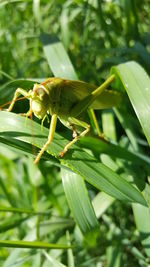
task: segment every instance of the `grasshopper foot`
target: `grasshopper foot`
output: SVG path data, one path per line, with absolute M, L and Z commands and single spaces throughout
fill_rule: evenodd
M 62 159 L 63 158 L 67 151 L 64 151 L 64 150 L 60 152 L 59 155 Z

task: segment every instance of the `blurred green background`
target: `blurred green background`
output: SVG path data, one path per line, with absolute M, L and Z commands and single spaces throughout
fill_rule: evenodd
M 150 0 L 144 0 L 106 0 L 65 1 L 59 0 L 30 0 L 26 1 L 20 0 L 0 0 L 0 90 L 4 84 L 12 80 L 21 78 L 38 80 L 53 76 L 50 70 L 43 50 L 43 46 L 40 37 L 42 33 L 56 34 L 63 44 L 71 60 L 80 80 L 93 83 L 98 85 L 108 76 L 111 66 L 130 60 L 134 60 L 140 63 L 150 75 Z M 100 212 L 99 219 L 100 225 L 98 242 L 91 247 L 87 244 L 72 218 L 63 189 L 59 167 L 47 162 L 42 162 L 39 168 L 33 164 L 32 158 L 24 156 L 23 152 L 16 150 L 10 150 L 7 146 L 1 145 L 0 150 L 0 202 L 1 206 L 21 208 L 20 213 L 14 211 L 6 212 L 1 208 L 0 217 L 0 239 L 19 240 L 31 240 L 35 239 L 53 243 L 75 242 L 78 246 L 73 251 L 59 250 L 52 250 L 46 254 L 41 250 L 33 249 L 28 250 L 0 248 L 0 266 L 27 267 L 67 266 L 72 267 L 76 266 L 81 267 L 120 267 L 124 266 L 129 267 L 139 266 L 148 267 L 150 263 L 150 252 L 145 252 L 145 248 L 141 243 L 139 232 L 136 227 L 131 205 L 107 198 L 107 204 L 102 196 L 99 200 L 99 205 L 104 206 L 104 211 Z M 131 147 L 122 127 L 116 120 L 118 141 L 125 147 Z M 124 175 L 132 176 L 135 172 L 134 168 L 129 170 L 130 166 L 125 162 L 119 165 L 123 170 Z M 146 141 L 142 134 L 141 143 L 143 155 L 149 155 Z M 88 190 L 91 200 L 97 195 L 98 191 L 87 183 Z M 113 163 L 113 156 L 111 162 L 104 155 L 103 162 L 109 161 L 108 165 L 115 169 L 117 167 Z M 137 171 L 142 177 L 146 178 L 146 170 L 139 167 Z M 41 214 L 33 214 L 33 210 L 42 210 Z M 103 123 L 107 121 L 103 115 Z M 123 168 L 127 168 L 126 175 Z M 150 243 L 146 246 L 149 250 Z M 138 134 L 141 136 L 140 128 Z
M 139 1 L 137 0 L 129 1 L 131 0 L 102 1 L 98 0 L 80 1 L 56 1 L 43 1 L 8 1 L 1 1 L 0 6 L 0 28 L 1 26 L 0 39 L 0 69 L 14 78 L 24 77 L 23 78 L 36 77 L 40 78 L 52 76 L 45 60 L 41 43 L 38 36 L 43 32 L 57 34 L 60 39 L 63 43 L 81 80 L 99 82 L 102 76 L 109 70 L 112 65 L 129 60 L 135 60 L 140 63 L 149 71 L 150 53 L 150 4 L 148 0 Z M 6 78 L 1 75 L 1 83 L 5 82 Z

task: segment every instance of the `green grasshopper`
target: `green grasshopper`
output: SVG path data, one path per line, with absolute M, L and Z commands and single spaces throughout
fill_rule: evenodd
M 44 82 L 40 84 L 35 84 L 32 90 L 27 91 L 19 87 L 15 92 L 13 99 L 7 111 L 11 111 L 17 99 L 19 94 L 23 95 L 25 98 L 29 99 L 30 103 L 30 108 L 28 112 L 23 115 L 29 116 L 33 112 L 35 116 L 43 121 L 47 115 L 51 115 L 51 120 L 48 137 L 47 141 L 38 154 L 35 159 L 34 163 L 38 163 L 42 155 L 47 148 L 51 143 L 54 137 L 55 129 L 56 131 L 57 118 L 67 127 L 73 130 L 73 140 L 67 144 L 62 152 L 60 152 L 60 156 L 63 157 L 70 147 L 82 137 L 86 135 L 90 130 L 90 124 L 86 120 L 87 113 L 86 112 L 88 108 L 94 109 L 98 109 L 109 108 L 117 105 L 120 101 L 120 94 L 115 91 L 107 90 L 108 86 L 115 80 L 115 76 L 113 75 L 105 81 L 102 85 L 97 88 L 93 85 L 80 81 L 76 81 L 68 80 L 60 78 L 49 78 Z

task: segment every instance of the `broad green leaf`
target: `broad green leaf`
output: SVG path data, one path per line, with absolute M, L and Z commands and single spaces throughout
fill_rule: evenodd
M 118 86 L 119 88 L 119 83 L 122 84 L 127 93 L 132 104 L 136 114 L 140 122 L 147 139 L 150 145 L 150 122 L 149 117 L 150 119 L 150 79 L 149 77 L 143 68 L 137 63 L 133 61 L 130 62 L 124 63 L 112 68 L 111 72 L 115 74 L 117 80 Z
M 7 135 L 3 138 L 4 137 L 0 137 L 0 141 L 1 143 L 6 145 L 7 147 L 11 147 L 11 149 L 17 152 L 18 151 L 22 153 L 20 154 L 31 156 L 31 155 L 35 155 L 35 151 L 36 151 L 34 148 L 34 144 L 31 144 L 21 141 L 14 139 L 16 138 L 11 138 L 9 137 L 11 136 Z M 50 155 L 49 155 L 45 152 L 44 156 L 43 154 L 43 159 L 45 158 L 46 160 L 50 160 L 51 162 L 52 163 L 58 166 L 60 166 L 59 162 L 56 158 L 52 157 L 50 159 Z M 31 143 L 34 141 L 32 139 Z M 31 137 L 32 133 L 30 136 Z
M 97 194 L 95 198 L 94 198 L 92 202 L 94 210 L 96 214 L 96 217 L 99 218 L 102 216 L 102 215 L 107 209 L 110 205 L 112 205 L 115 200 L 115 199 L 108 195 L 103 192 L 101 192 Z
M 56 36 L 48 35 L 45 34 L 41 36 L 41 40 L 42 40 L 44 46 L 43 46 L 46 57 L 48 61 L 50 67 L 55 76 L 62 78 L 67 78 L 73 80 L 77 80 L 77 76 L 75 72 L 72 64 L 62 44 Z
M 149 121 L 150 113 L 150 79 L 146 72 L 140 65 L 135 62 L 126 62 L 128 63 L 118 65 L 117 67 L 112 67 L 112 72 L 116 74 L 118 86 L 120 83 L 126 91 L 132 104 L 136 114 L 140 122 L 144 132 L 149 144 L 150 144 L 150 125 Z M 149 245 L 150 247 L 149 229 L 150 213 L 149 208 L 143 207 L 138 204 L 134 204 L 133 207 L 134 214 L 137 227 L 140 233 L 142 243 L 144 248 L 147 255 L 150 256 L 150 252 Z M 128 120 L 127 116 L 124 116 L 123 111 L 117 111 L 117 114 L 123 124 L 125 119 L 125 128 L 130 130 L 129 135 L 130 140 L 135 150 L 139 150 L 138 146 L 136 142 L 136 133 L 134 133 L 134 129 L 132 132 L 132 124 Z M 148 195 L 144 189 L 143 195 Z M 147 188 L 148 184 L 146 187 Z
M 140 234 L 141 241 L 144 249 L 148 257 L 150 257 L 150 208 L 141 206 L 142 205 L 137 204 L 133 204 L 132 207 L 133 207 L 133 211 L 136 224 L 138 230 Z M 150 198 L 150 186 L 148 185 L 147 185 L 144 191 L 144 193 L 149 195 L 149 200 Z
M 99 138 L 91 136 L 87 136 L 89 137 L 82 138 L 80 141 L 80 143 L 81 147 L 82 147 L 90 149 L 98 155 L 103 153 L 109 155 L 110 155 L 113 157 L 126 160 L 130 162 L 134 162 L 134 164 L 140 165 L 145 167 L 149 172 L 150 170 L 150 161 L 149 157 L 142 154 L 143 153 L 136 152 L 132 152 L 122 147 L 116 143 L 113 143 L 109 141 L 104 140 L 103 138 Z
M 83 178 L 75 173 L 63 169 L 62 168 L 61 173 L 64 189 L 66 196 L 69 205 L 75 220 L 79 226 L 80 230 L 85 234 L 86 234 L 92 231 L 92 236 L 90 236 L 90 241 L 91 243 L 94 236 L 94 229 L 98 228 L 98 224 L 99 225 L 97 220 L 92 206 L 90 200 L 88 196 L 88 194 Z
M 59 152 L 63 150 L 64 146 L 69 142 L 61 136 L 56 133 L 54 140 L 47 150 L 52 156 L 57 157 L 63 165 L 70 168 L 74 171 L 80 175 L 90 183 L 97 188 L 118 199 L 125 201 L 135 202 L 140 203 L 143 205 L 147 205 L 141 193 L 137 189 L 132 186 L 121 177 L 110 169 L 101 163 L 95 158 L 84 151 L 77 146 L 73 146 L 63 159 L 58 158 Z M 0 113 L 0 122 L 1 120 L 0 129 L 0 135 L 10 141 L 10 140 L 21 141 L 29 143 L 41 148 L 45 143 L 47 139 L 48 134 L 48 130 L 46 127 L 42 133 L 41 131 L 41 126 L 37 123 L 33 121 L 34 135 L 34 140 L 33 140 L 29 123 L 30 120 L 28 118 L 26 128 L 24 127 L 25 119 L 19 115 L 2 111 Z M 6 144 L 8 142 L 5 140 Z

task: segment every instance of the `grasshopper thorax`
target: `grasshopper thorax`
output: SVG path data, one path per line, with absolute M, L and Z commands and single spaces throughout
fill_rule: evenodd
M 49 109 L 49 93 L 47 89 L 43 85 L 39 84 L 35 84 L 33 88 L 34 89 L 29 92 L 30 94 L 30 106 L 35 116 L 40 119 L 44 118 L 44 117 Z

